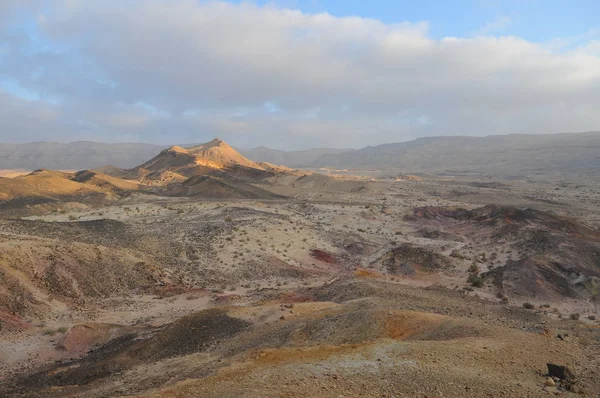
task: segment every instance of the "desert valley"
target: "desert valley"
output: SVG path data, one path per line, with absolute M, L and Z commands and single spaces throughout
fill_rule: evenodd
M 0 180 L 0 395 L 13 397 L 355 397 L 492 397 L 599 396 L 600 376 L 600 181 L 597 177 L 598 133 L 579 134 L 579 154 L 567 165 L 555 153 L 524 136 L 520 147 L 531 152 L 520 160 L 505 157 L 500 137 L 478 142 L 468 156 L 441 154 L 453 141 L 442 139 L 401 146 L 288 155 L 263 149 L 241 153 L 219 139 L 191 147 L 143 148 L 154 153 L 136 166 L 108 165 L 85 170 L 43 169 L 7 173 Z M 270 163 L 275 155 L 281 160 L 296 159 L 287 165 Z

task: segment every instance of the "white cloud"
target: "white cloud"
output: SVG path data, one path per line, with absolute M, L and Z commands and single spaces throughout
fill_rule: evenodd
M 38 20 L 41 35 L 66 51 L 19 55 L 0 65 L 0 72 L 19 79 L 22 85 L 60 99 L 60 106 L 66 124 L 70 116 L 97 126 L 98 139 L 113 140 L 124 134 L 146 140 L 196 142 L 217 134 L 238 144 L 247 141 L 281 147 L 324 145 L 356 146 L 407 139 L 425 135 L 529 132 L 534 133 L 587 130 L 600 128 L 600 59 L 593 45 L 561 53 L 516 37 L 430 38 L 427 23 L 385 24 L 374 19 L 334 17 L 328 14 L 310 14 L 273 7 L 187 0 L 109 1 L 56 1 L 53 11 Z M 44 76 L 31 80 L 32 67 L 44 66 Z M 510 22 L 500 20 L 487 29 L 491 32 Z M 135 104 L 145 103 L 155 111 L 140 108 Z M 130 107 L 124 115 L 123 104 Z

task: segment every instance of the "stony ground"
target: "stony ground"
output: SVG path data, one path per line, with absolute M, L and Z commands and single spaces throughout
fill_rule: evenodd
M 593 303 L 579 297 L 542 298 L 518 296 L 506 290 L 501 296 L 492 281 L 475 288 L 467 280 L 474 261 L 482 274 L 524 254 L 509 241 L 491 240 L 476 229 L 454 228 L 410 218 L 415 208 L 447 206 L 475 209 L 490 203 L 536 209 L 574 218 L 594 230 L 600 225 L 598 185 L 559 181 L 543 183 L 506 182 L 493 184 L 446 180 L 364 182 L 362 178 L 330 187 L 276 184 L 270 189 L 293 199 L 213 201 L 134 195 L 108 207 L 68 204 L 53 212 L 26 217 L 6 215 L 0 219 L 0 372 L 5 396 L 153 396 L 388 396 L 392 397 L 537 396 L 573 393 L 560 386 L 544 386 L 547 361 L 568 366 L 577 377 L 577 387 L 588 397 L 598 396 L 600 331 Z

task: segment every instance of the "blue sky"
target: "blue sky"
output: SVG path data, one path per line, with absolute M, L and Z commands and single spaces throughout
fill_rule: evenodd
M 259 1 L 262 5 L 275 4 L 300 9 L 307 12 L 327 12 L 336 16 L 357 16 L 377 19 L 387 23 L 426 21 L 430 24 L 431 37 L 439 38 L 450 36 L 462 37 L 475 35 L 483 32 L 506 35 L 514 35 L 535 42 L 543 42 L 554 38 L 579 36 L 587 34 L 592 29 L 599 28 L 600 2 L 592 0 L 458 0 L 449 1 L 431 0 L 412 1 L 394 0 L 292 0 L 279 2 L 267 1 Z
M 0 4 L 0 141 L 73 140 L 171 142 L 198 142 L 219 136 L 240 146 L 267 145 L 289 150 L 317 146 L 360 146 L 407 140 L 430 135 L 537 133 L 600 130 L 600 5 L 596 1 L 520 0 L 421 1 L 295 0 L 244 2 L 177 0 L 3 0 Z

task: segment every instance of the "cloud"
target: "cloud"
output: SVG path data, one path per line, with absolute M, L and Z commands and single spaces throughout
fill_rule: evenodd
M 189 0 L 57 1 L 36 16 L 37 30 L 43 45 L 12 44 L 10 57 L 0 54 L 0 77 L 7 76 L 40 95 L 40 103 L 57 111 L 59 125 L 68 126 L 62 136 L 90 136 L 100 140 L 120 140 L 124 137 L 157 142 L 196 142 L 218 135 L 238 145 L 266 145 L 289 148 L 328 145 L 344 147 L 399 141 L 426 135 L 559 132 L 597 129 L 600 125 L 600 59 L 595 46 L 581 46 L 568 52 L 558 52 L 516 37 L 430 38 L 426 22 L 387 24 L 377 20 L 355 17 L 339 18 L 325 13 L 313 14 L 271 6 L 260 7 L 249 3 L 199 2 Z M 54 130 L 35 129 L 28 135 L 48 140 Z M 488 28 L 490 34 L 509 22 L 497 21 Z M 15 132 L 1 129 L 0 138 L 5 141 Z M 33 109 L 43 105 L 30 103 Z

